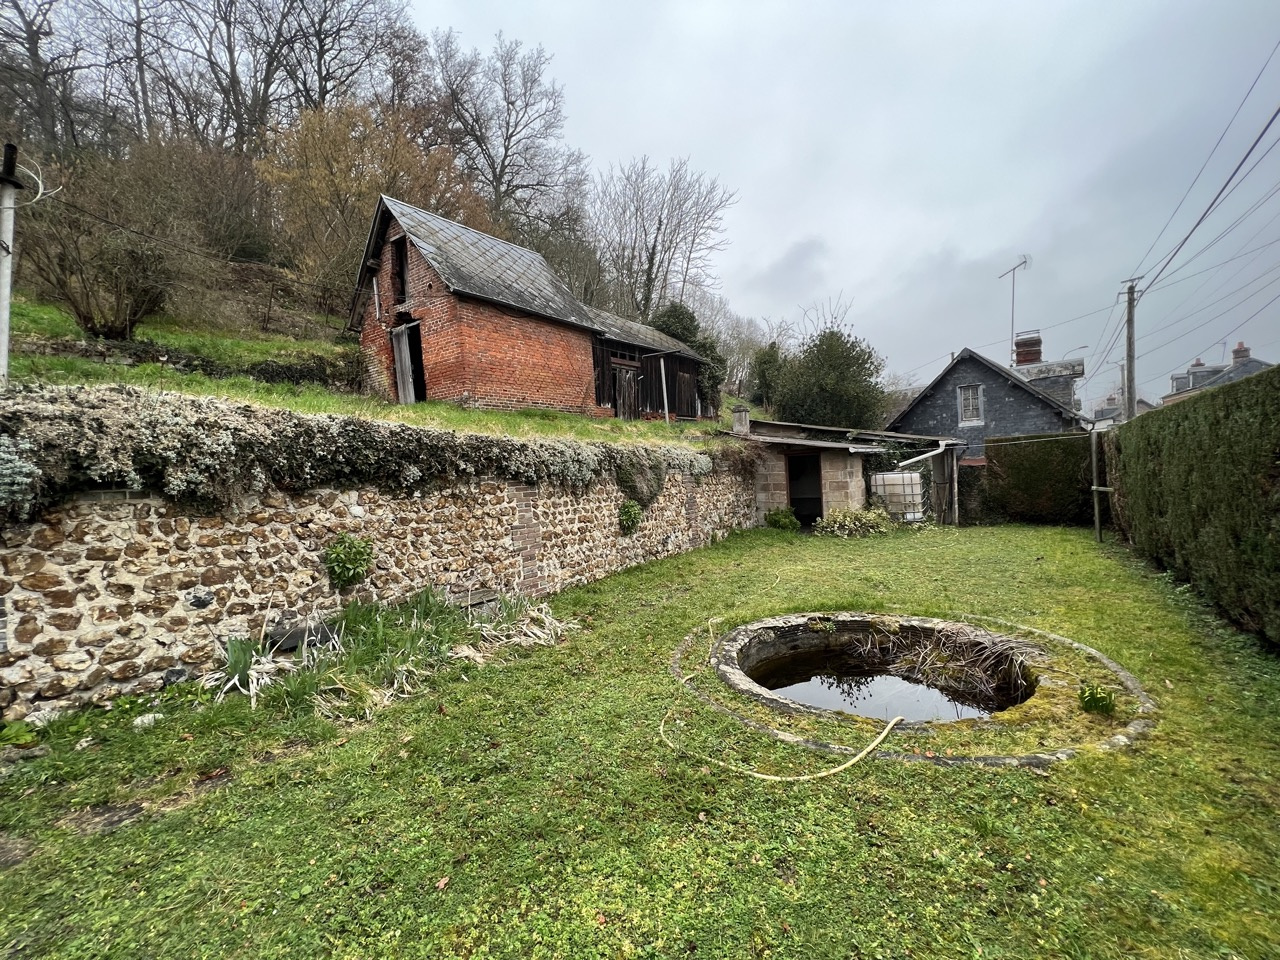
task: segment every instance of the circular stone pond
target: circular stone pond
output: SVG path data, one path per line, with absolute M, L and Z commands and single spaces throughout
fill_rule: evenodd
M 962 623 L 925 618 L 845 613 L 830 615 L 807 614 L 777 617 L 742 626 L 724 636 L 713 651 L 711 661 L 722 680 L 738 691 L 775 708 L 797 713 L 837 711 L 883 720 L 901 716 L 910 724 L 985 718 L 1023 702 L 1035 693 L 1038 679 L 1030 664 L 1039 651 L 1025 641 Z

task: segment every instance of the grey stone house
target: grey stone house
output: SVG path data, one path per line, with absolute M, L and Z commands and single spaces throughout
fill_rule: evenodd
M 1090 420 L 1075 409 L 1073 381 L 1084 373 L 1082 359 L 1047 362 L 1040 361 L 1040 337 L 1035 331 L 1018 335 L 1016 366 L 1005 367 L 967 348 L 956 355 L 948 366 L 887 425 L 887 430 L 913 434 L 958 437 L 967 443 L 966 459 L 973 461 L 983 456 L 986 438 L 1087 431 Z

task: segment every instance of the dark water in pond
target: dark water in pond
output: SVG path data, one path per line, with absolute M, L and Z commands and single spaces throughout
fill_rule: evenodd
M 887 720 L 899 715 L 909 721 L 950 720 L 987 717 L 1005 705 L 996 703 L 977 705 L 971 700 L 959 700 L 938 689 L 882 672 L 869 671 L 864 665 L 854 666 L 823 656 L 783 660 L 760 665 L 752 679 L 776 694 L 796 702 L 823 709 L 842 710 L 859 716 Z

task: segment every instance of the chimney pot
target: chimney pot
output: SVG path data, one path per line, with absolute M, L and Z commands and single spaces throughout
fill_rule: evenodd
M 1239 341 L 1237 345 L 1232 352 L 1233 366 L 1238 366 L 1250 358 L 1251 352 L 1250 348 L 1246 347 L 1243 341 Z

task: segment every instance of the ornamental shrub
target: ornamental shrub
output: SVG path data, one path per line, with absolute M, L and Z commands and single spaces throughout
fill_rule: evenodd
M 813 531 L 816 536 L 833 536 L 846 539 L 886 533 L 894 528 L 895 523 L 888 513 L 880 507 L 857 511 L 842 509 L 834 509 L 829 511 L 814 524 Z
M 801 524 L 796 517 L 792 508 L 788 506 L 775 508 L 766 512 L 764 522 L 767 527 L 793 532 L 798 532 L 801 528 Z
M 1280 643 L 1280 369 L 1279 365 L 1241 381 L 1214 388 L 1121 425 L 1107 435 L 1107 455 L 1118 525 L 1137 550 L 1185 581 L 1239 625 Z

